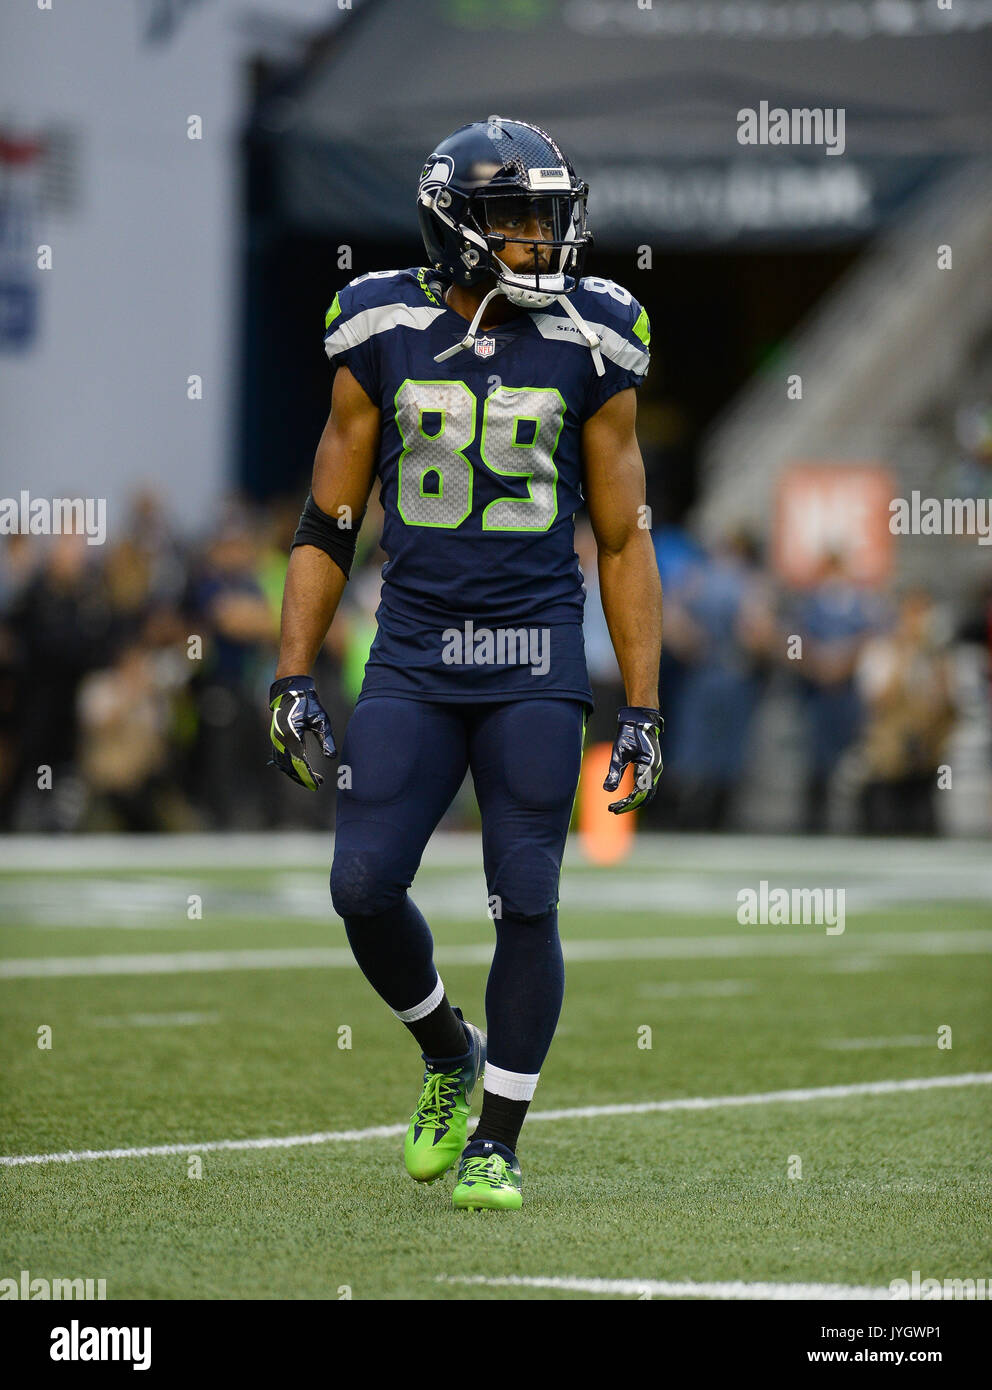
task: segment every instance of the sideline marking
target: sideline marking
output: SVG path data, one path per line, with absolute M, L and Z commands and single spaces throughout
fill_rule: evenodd
M 0 979 L 195 973 L 244 970 L 338 968 L 358 969 L 349 947 L 300 947 L 94 955 L 71 957 L 14 958 L 0 960 Z M 791 956 L 824 951 L 843 951 L 850 938 L 831 938 L 815 931 L 809 935 L 713 936 L 603 940 L 577 940 L 563 943 L 564 958 L 571 963 L 663 959 L 718 959 Z M 981 928 L 940 932 L 872 932 L 859 938 L 856 949 L 867 949 L 872 956 L 986 954 L 992 949 L 992 932 Z M 491 960 L 495 942 L 476 945 L 438 946 L 434 956 L 439 965 L 487 965 Z
M 740 1281 L 726 1282 L 662 1281 L 654 1280 L 508 1276 L 497 1277 L 440 1275 L 435 1278 L 437 1283 L 499 1287 L 519 1287 L 563 1290 L 596 1294 L 624 1294 L 637 1297 L 650 1296 L 753 1300 L 857 1300 L 894 1301 L 895 1297 L 889 1288 L 827 1284 L 745 1283 Z
M 679 1112 L 776 1103 L 789 1103 L 992 1084 L 992 1072 L 939 1077 L 871 1082 L 720 1097 L 671 1099 L 659 1101 L 563 1109 L 529 1113 L 528 1123 L 603 1116 Z M 232 1140 L 223 1140 L 114 1149 L 70 1151 L 37 1155 L 0 1156 L 0 1166 L 18 1166 L 89 1161 L 107 1158 L 150 1157 L 209 1152 L 288 1148 L 396 1137 L 406 1134 L 408 1123 L 293 1136 Z

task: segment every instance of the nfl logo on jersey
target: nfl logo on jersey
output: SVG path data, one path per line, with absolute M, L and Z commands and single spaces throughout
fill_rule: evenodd
M 480 336 L 475 340 L 474 347 L 475 353 L 482 358 L 490 357 L 493 355 L 495 346 L 495 339 L 490 337 Z

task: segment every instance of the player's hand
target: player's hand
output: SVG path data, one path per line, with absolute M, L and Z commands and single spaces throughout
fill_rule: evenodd
M 609 771 L 603 786 L 606 791 L 617 791 L 628 764 L 634 767 L 634 789 L 627 797 L 608 806 L 610 812 L 621 814 L 644 805 L 653 798 L 663 767 L 659 737 L 664 725 L 659 710 L 640 707 L 624 707 L 618 713 L 618 732 L 613 748 Z
M 269 706 L 272 713 L 270 735 L 273 752 L 268 764 L 278 768 L 300 785 L 311 790 L 317 790 L 324 778 L 312 768 L 306 749 L 304 735 L 308 730 L 318 738 L 324 758 L 332 758 L 336 751 L 329 719 L 317 696 L 313 679 L 307 675 L 279 678 L 270 687 Z

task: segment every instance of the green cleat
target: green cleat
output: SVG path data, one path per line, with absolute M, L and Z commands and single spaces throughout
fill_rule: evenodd
M 486 1060 L 486 1035 L 476 1027 L 462 1020 L 471 1048 L 464 1061 L 452 1071 L 439 1070 L 428 1062 L 425 1070 L 423 1089 L 406 1134 L 404 1152 L 407 1171 L 417 1182 L 432 1182 L 453 1167 L 466 1143 L 470 1098 Z
M 473 1140 L 464 1150 L 459 1164 L 458 1181 L 453 1193 L 453 1207 L 462 1210 L 518 1210 L 522 1204 L 522 1178 L 520 1166 L 514 1154 L 503 1145 L 487 1140 Z

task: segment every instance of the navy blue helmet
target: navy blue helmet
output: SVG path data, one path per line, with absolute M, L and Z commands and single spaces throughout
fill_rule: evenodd
M 461 127 L 441 142 L 427 160 L 420 177 L 417 200 L 420 225 L 430 265 L 464 287 L 474 286 L 491 276 L 510 301 L 527 308 L 541 308 L 573 290 L 581 274 L 585 253 L 593 240 L 585 222 L 588 185 L 578 179 L 572 166 L 550 135 L 529 123 L 495 116 Z M 518 200 L 549 225 L 550 235 L 542 241 L 494 233 L 491 199 L 504 204 L 507 199 Z M 510 240 L 533 249 L 534 273 L 513 272 L 498 256 Z M 550 256 L 549 268 L 541 269 L 540 256 Z

